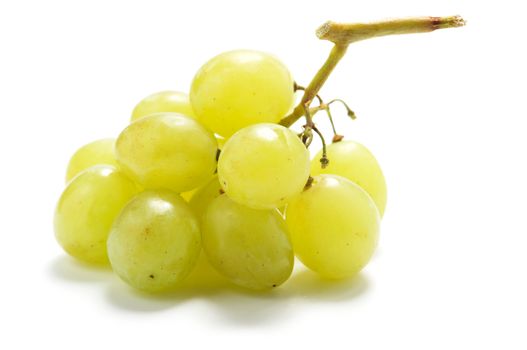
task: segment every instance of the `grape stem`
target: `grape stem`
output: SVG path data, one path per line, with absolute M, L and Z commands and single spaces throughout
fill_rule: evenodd
M 459 16 L 449 16 L 447 17 L 413 17 L 409 18 L 385 20 L 371 23 L 337 23 L 329 21 L 325 23 L 317 29 L 316 34 L 319 39 L 332 41 L 334 45 L 326 61 L 313 78 L 308 86 L 304 89 L 304 93 L 302 99 L 292 112 L 281 120 L 280 124 L 284 126 L 289 127 L 301 117 L 306 115 L 306 123 L 309 127 L 313 126 L 311 115 L 309 107 L 314 98 L 317 98 L 318 93 L 338 63 L 346 53 L 349 44 L 359 41 L 382 36 L 401 34 L 420 33 L 430 32 L 439 29 L 460 27 L 465 25 L 465 21 Z

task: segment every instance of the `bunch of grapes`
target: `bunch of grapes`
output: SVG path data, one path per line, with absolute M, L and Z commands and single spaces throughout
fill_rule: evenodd
M 322 168 L 319 154 L 310 161 L 309 151 L 298 134 L 278 123 L 291 111 L 295 98 L 295 85 L 289 70 L 275 56 L 255 51 L 242 50 L 223 53 L 210 60 L 196 74 L 188 96 L 184 93 L 168 91 L 153 94 L 140 101 L 133 111 L 131 122 L 116 139 L 99 140 L 82 147 L 71 158 L 67 172 L 67 186 L 58 203 L 55 218 L 56 238 L 67 253 L 88 263 L 99 264 L 110 263 L 116 274 L 133 287 L 147 291 L 160 291 L 174 288 L 193 271 L 202 249 L 212 267 L 234 283 L 252 289 L 272 288 L 283 284 L 292 274 L 295 254 L 309 268 L 326 277 L 341 278 L 353 276 L 364 267 L 372 255 L 378 240 L 379 223 L 386 201 L 386 186 L 381 170 L 374 157 L 363 145 L 350 141 L 339 141 L 327 147 L 328 167 Z
M 189 94 L 167 91 L 150 95 L 138 103 L 132 113 L 131 122 L 116 139 L 99 140 L 81 147 L 71 158 L 67 172 L 67 186 L 57 204 L 54 221 L 56 238 L 65 251 L 74 257 L 91 264 L 109 264 L 120 278 L 137 289 L 151 292 L 172 290 L 192 272 L 202 251 L 213 268 L 233 283 L 243 287 L 260 290 L 280 286 L 290 277 L 296 256 L 305 266 L 326 278 L 337 279 L 353 277 L 368 263 L 378 243 L 380 222 L 386 205 L 386 184 L 381 168 L 370 151 L 359 143 L 342 139 L 337 133 L 329 146 L 311 119 L 318 111 L 325 110 L 330 118 L 329 106 L 316 94 L 346 50 L 349 43 L 380 35 L 422 32 L 464 25 L 459 16 L 414 18 L 366 24 L 325 24 L 316 32 L 320 38 L 333 41 L 335 45 L 327 61 L 307 88 L 301 88 L 293 80 L 288 68 L 275 57 L 258 51 L 240 50 L 220 54 L 202 66 L 193 79 Z M 323 148 L 311 161 L 308 149 L 314 132 L 321 137 Z M 297 133 L 287 127 L 304 114 L 307 122 L 302 132 Z M 294 107 L 297 90 L 305 90 L 300 104 Z M 319 102 L 318 107 L 309 107 L 315 97 Z

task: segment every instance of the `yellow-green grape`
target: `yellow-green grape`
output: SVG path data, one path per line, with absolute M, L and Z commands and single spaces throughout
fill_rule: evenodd
M 218 173 L 221 186 L 229 197 L 241 204 L 257 209 L 269 209 L 283 206 L 292 197 L 300 193 L 305 185 L 309 176 L 310 164 L 308 151 L 295 133 L 287 128 L 276 124 L 256 124 L 240 130 L 227 141 L 220 155 L 218 166 Z
M 196 191 L 188 203 L 200 221 L 203 215 L 211 201 L 220 195 L 221 187 L 218 180 L 218 177 L 215 175 L 208 183 Z
M 238 50 L 223 53 L 211 59 L 198 71 L 192 83 L 190 94 L 191 103 L 198 119 L 214 132 L 227 137 L 242 128 L 253 124 L 266 122 L 273 123 L 277 122 L 285 116 L 291 109 L 294 102 L 294 84 L 291 74 L 285 65 L 273 56 L 262 52 L 247 50 Z
M 221 195 L 213 200 L 209 205 L 204 215 L 202 223 L 202 242 L 203 248 L 212 266 L 235 284 L 252 289 L 265 289 L 278 286 L 287 280 L 292 272 L 294 261 L 294 256 L 284 220 L 277 210 L 257 210 L 238 204 L 225 195 Z
M 200 234 L 198 222 L 187 203 L 178 195 L 167 190 L 145 191 L 138 195 L 129 202 L 117 218 L 113 226 L 107 242 L 108 254 L 112 267 L 118 276 L 134 288 L 149 292 L 157 292 L 171 290 L 190 273 L 195 266 L 200 252 Z
M 125 205 L 140 190 L 136 184 L 115 167 L 106 165 L 98 165 L 84 170 L 69 183 L 61 196 L 55 211 L 54 224 L 56 239 L 66 252 L 74 257 L 86 262 L 96 264 L 103 264 L 108 262 L 106 246 L 106 241 L 114 220 Z
M 169 189 L 179 193 L 191 190 L 204 184 L 213 174 L 216 168 L 217 143 L 213 134 L 195 120 L 185 116 L 168 113 L 143 117 L 132 123 L 120 134 L 116 142 L 116 156 L 119 166 L 133 179 L 146 189 Z
M 324 277 L 336 279 L 350 277 L 358 273 L 369 261 L 377 245 L 380 221 L 379 213 L 371 197 L 361 188 L 349 180 L 339 176 L 329 175 L 319 175 L 314 178 L 312 185 L 289 203 L 286 209 L 286 221 L 296 255 L 307 267 L 317 272 Z
M 145 116 L 158 113 L 172 112 L 182 114 L 191 117 L 195 116 L 190 103 L 189 96 L 185 93 L 173 91 L 162 91 L 148 96 L 139 102 L 135 107 L 132 113 L 131 121 L 134 121 Z
M 382 171 L 377 161 L 371 152 L 364 146 L 358 142 L 350 141 L 340 141 L 327 146 L 327 156 L 330 162 L 323 170 L 319 161 L 322 156 L 322 151 L 319 152 L 312 161 L 311 170 L 311 175 L 326 174 L 333 174 L 345 177 L 354 182 L 364 189 L 372 198 L 376 204 L 382 218 L 386 205 L 387 195 L 386 182 Z
M 78 149 L 73 155 L 70 160 L 67 168 L 66 181 L 68 182 L 80 172 L 92 166 L 106 164 L 116 166 L 117 164 L 114 153 L 115 139 L 100 139 L 85 145 Z

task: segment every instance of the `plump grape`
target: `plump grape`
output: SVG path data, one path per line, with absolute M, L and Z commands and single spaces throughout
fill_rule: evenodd
M 160 91 L 162 92 L 155 93 L 146 97 L 137 104 L 132 112 L 131 121 L 134 121 L 142 117 L 158 113 L 172 112 L 182 114 L 190 117 L 194 117 L 194 113 L 188 95 L 184 93 L 175 91 Z
M 292 197 L 301 192 L 309 176 L 310 161 L 307 149 L 294 132 L 282 126 L 275 124 L 256 124 L 240 130 L 226 142 L 220 156 L 218 164 L 218 172 L 220 183 L 228 196 L 241 204 L 257 209 L 270 209 L 282 206 Z
M 92 166 L 106 164 L 116 166 L 117 164 L 114 152 L 115 139 L 100 139 L 85 145 L 78 149 L 73 155 L 70 160 L 67 168 L 66 179 L 67 183 L 69 181 L 79 173 L 84 170 Z
M 295 198 L 289 203 L 286 209 L 286 221 L 296 254 L 303 263 L 309 268 L 328 278 L 340 278 L 351 277 L 357 273 L 366 265 L 373 253 L 377 244 L 380 220 L 379 213 L 372 199 L 364 190 L 354 183 L 340 176 L 328 175 L 320 175 L 315 177 L 311 187 Z
M 193 211 L 196 215 L 200 221 L 203 215 L 211 201 L 220 195 L 221 187 L 216 174 L 208 183 L 196 191 L 193 195 L 189 202 L 189 204 Z
M 267 122 L 273 123 L 277 122 L 289 112 L 294 101 L 294 83 L 290 73 L 283 63 L 273 56 L 262 52 L 247 50 L 238 50 L 223 53 L 211 59 L 198 71 L 192 83 L 190 94 L 191 103 L 198 119 L 214 132 L 226 137 L 231 135 L 238 130 L 252 124 Z
M 54 224 L 56 238 L 65 251 L 74 257 L 89 263 L 99 264 L 107 263 L 106 241 L 112 224 L 115 218 L 128 201 L 141 190 L 131 180 L 113 166 L 99 165 L 84 170 L 69 183 L 61 196 L 55 211 Z
M 235 202 L 225 195 L 221 195 L 213 200 L 209 205 L 204 215 L 202 223 L 202 240 L 203 248 L 212 266 L 235 284 L 252 289 L 265 289 L 278 286 L 287 280 L 292 271 L 294 260 L 293 251 L 288 236 L 284 220 L 277 210 L 257 210 L 246 207 Z
M 341 141 L 327 146 L 327 156 L 330 161 L 327 167 L 322 169 L 319 161 L 322 156 L 322 151 L 319 152 L 312 161 L 311 172 L 312 175 L 325 174 L 333 174 L 345 177 L 354 182 L 364 189 L 372 198 L 376 204 L 382 218 L 386 206 L 387 192 L 385 179 L 382 171 L 377 161 L 371 152 L 364 146 L 358 142 L 350 141 Z
M 178 195 L 167 190 L 142 192 L 131 200 L 117 218 L 113 226 L 107 242 L 108 254 L 112 267 L 118 276 L 133 287 L 144 291 L 153 292 L 166 291 L 172 289 L 190 273 L 196 264 L 200 251 L 200 234 L 197 220 L 186 202 Z
M 179 193 L 191 190 L 204 184 L 214 173 L 216 166 L 217 143 L 213 134 L 195 120 L 181 115 L 169 114 L 158 114 L 141 118 L 129 125 L 119 136 L 116 142 L 116 157 L 119 165 L 123 171 L 146 189 L 169 189 Z

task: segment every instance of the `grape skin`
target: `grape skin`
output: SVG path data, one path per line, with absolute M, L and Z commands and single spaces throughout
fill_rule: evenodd
M 201 249 L 198 222 L 187 203 L 178 195 L 167 190 L 146 191 L 138 195 L 129 202 L 115 221 L 107 242 L 108 254 L 112 267 L 118 276 L 134 288 L 148 292 L 158 292 L 172 290 L 184 279 L 188 276 L 195 266 Z
M 276 123 L 290 111 L 294 102 L 294 84 L 291 74 L 285 65 L 273 56 L 263 52 L 248 50 L 237 50 L 223 53 L 211 59 L 198 71 L 193 80 L 190 92 L 191 103 L 198 119 L 214 132 L 227 138 L 238 130 L 250 125 L 263 122 Z
M 218 164 L 218 175 L 221 186 L 231 199 L 255 209 L 270 209 L 283 206 L 291 198 L 301 192 L 308 179 L 310 166 L 309 154 L 306 148 L 295 133 L 287 128 L 276 124 L 256 124 L 240 130 L 226 142 L 220 156 Z
M 305 191 L 290 202 L 286 209 L 286 221 L 297 257 L 309 268 L 317 272 L 323 277 L 337 279 L 354 276 L 368 263 L 377 245 L 380 221 L 379 213 L 371 197 L 361 188 L 349 180 L 339 176 L 331 175 L 320 175 L 315 177 L 311 186 Z
M 196 188 L 185 192 L 180 193 L 180 196 L 188 203 L 189 203 L 191 199 L 198 190 L 200 188 Z
M 195 116 L 194 112 L 190 103 L 189 96 L 185 93 L 174 91 L 161 91 L 147 96 L 136 105 L 132 113 L 131 120 L 132 122 L 140 118 L 153 114 L 171 112 L 185 115 L 186 116 L 194 118 Z
M 387 191 L 385 179 L 382 171 L 375 157 L 366 147 L 359 143 L 354 141 L 341 141 L 327 146 L 327 156 L 330 161 L 326 168 L 322 169 L 319 161 L 322 156 L 322 150 L 312 159 L 311 172 L 312 175 L 326 174 L 335 174 L 347 178 L 361 187 L 370 195 L 376 204 L 382 217 L 385 210 L 387 198 Z
M 208 183 L 196 191 L 193 195 L 189 202 L 189 204 L 198 219 L 201 220 L 207 208 L 211 201 L 220 196 L 221 187 L 216 174 Z
M 224 194 L 212 200 L 205 212 L 202 223 L 202 240 L 203 248 L 212 266 L 234 283 L 242 287 L 259 290 L 279 286 L 289 278 L 293 269 L 294 257 L 284 220 L 277 210 L 255 210 L 236 203 Z
M 106 247 L 106 241 L 112 224 L 115 218 L 128 201 L 140 190 L 136 184 L 113 166 L 105 165 L 98 165 L 87 169 L 76 176 L 67 186 L 60 198 L 55 211 L 54 226 L 56 239 L 66 252 L 72 256 L 88 263 L 97 264 L 106 264 L 108 261 Z
M 111 138 L 106 139 L 100 139 L 84 145 L 77 150 L 70 159 L 67 169 L 66 176 L 66 182 L 68 182 L 82 171 L 92 166 L 105 164 L 115 166 L 117 166 L 114 151 L 115 139 Z
M 168 113 L 144 117 L 130 124 L 119 136 L 116 143 L 116 157 L 119 165 L 125 173 L 146 189 L 169 189 L 178 193 L 188 191 L 203 185 L 214 173 L 216 166 L 217 143 L 214 135 L 195 120 L 185 116 Z

